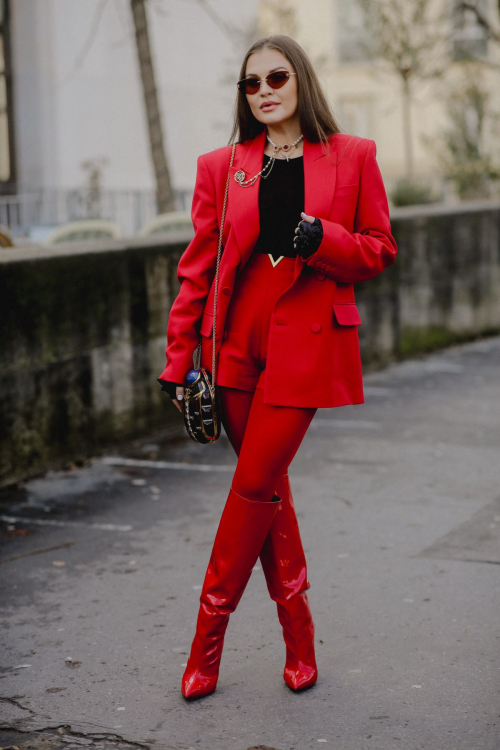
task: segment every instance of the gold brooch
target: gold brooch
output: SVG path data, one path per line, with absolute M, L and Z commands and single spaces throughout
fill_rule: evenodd
M 241 185 L 245 178 L 245 172 L 242 170 L 238 170 L 234 175 L 234 177 L 235 181 Z

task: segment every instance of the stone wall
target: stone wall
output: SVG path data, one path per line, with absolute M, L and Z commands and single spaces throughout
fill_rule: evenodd
M 433 207 L 417 207 L 394 210 L 392 224 L 401 252 L 396 266 L 398 274 L 398 307 L 399 327 L 397 352 L 402 355 L 408 355 L 452 342 L 497 332 L 500 328 L 500 204 L 496 202 L 471 202 L 460 204 L 453 208 Z
M 395 358 L 415 355 L 457 342 L 497 333 L 500 329 L 500 204 L 496 201 L 473 202 L 448 206 L 422 206 L 394 209 L 391 214 L 392 230 L 399 246 L 396 263 L 375 279 L 356 285 L 355 293 L 363 324 L 359 330 L 362 357 L 365 369 L 376 367 Z
M 170 306 L 177 293 L 176 266 L 191 235 L 179 232 L 166 243 L 162 238 L 65 246 L 3 250 L 0 255 L 0 485 L 97 453 L 108 444 L 143 434 L 160 426 L 179 425 L 179 419 L 155 380 L 164 367 L 165 334 Z M 427 207 L 394 210 L 391 220 L 399 248 L 397 263 L 375 279 L 356 285 L 356 297 L 363 322 L 359 334 L 365 371 L 402 356 L 409 356 L 447 344 L 500 331 L 500 205 L 496 203 L 472 203 L 453 208 Z
M 66 462 L 95 454 L 106 444 L 142 434 L 172 420 L 173 411 L 156 381 L 165 363 L 165 334 L 170 306 L 177 293 L 176 266 L 190 235 L 179 233 L 167 246 L 160 240 L 135 241 L 133 246 L 123 242 L 59 247 L 50 251 L 42 248 L 4 250 L 0 257 L 0 483 L 6 483 Z

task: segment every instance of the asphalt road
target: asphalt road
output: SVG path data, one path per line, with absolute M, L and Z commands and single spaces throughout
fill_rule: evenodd
M 337 750 L 499 750 L 500 738 L 500 338 L 492 338 L 391 367 L 365 377 L 365 405 L 319 411 L 291 468 L 292 485 L 308 561 L 320 676 L 316 687 L 299 695 L 288 691 L 282 679 L 284 648 L 274 605 L 269 599 L 261 570 L 256 569 L 228 630 L 217 693 L 200 701 L 187 704 L 180 695 L 180 680 L 193 634 L 200 590 L 218 520 L 227 495 L 235 460 L 225 437 L 214 446 L 199 446 L 184 439 L 168 442 L 155 435 L 110 458 L 97 458 L 84 467 L 30 481 L 24 489 L 1 493 L 0 576 L 2 674 L 0 708 L 0 745 L 24 748 L 160 748 L 164 750 L 244 750 L 261 745 L 278 750 L 310 750 L 321 747 Z

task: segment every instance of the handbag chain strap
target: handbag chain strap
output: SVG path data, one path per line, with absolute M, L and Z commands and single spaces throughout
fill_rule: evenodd
M 212 378 L 209 387 L 213 398 L 215 394 L 216 370 L 216 336 L 217 314 L 218 283 L 219 281 L 219 270 L 222 251 L 223 232 L 227 205 L 230 180 L 230 170 L 233 164 L 235 152 L 236 144 L 233 144 L 226 184 L 222 212 L 219 235 L 216 265 L 214 292 L 214 308 L 213 317 L 212 340 Z M 201 339 L 200 339 L 197 352 L 198 364 L 201 360 Z

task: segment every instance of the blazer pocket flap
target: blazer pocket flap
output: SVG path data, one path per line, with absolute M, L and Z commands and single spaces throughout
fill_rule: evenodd
M 203 313 L 200 329 L 200 335 L 208 337 L 212 336 L 213 320 L 213 316 L 207 313 Z
M 362 323 L 357 306 L 353 303 L 333 303 L 333 309 L 337 322 L 341 325 L 359 325 Z

